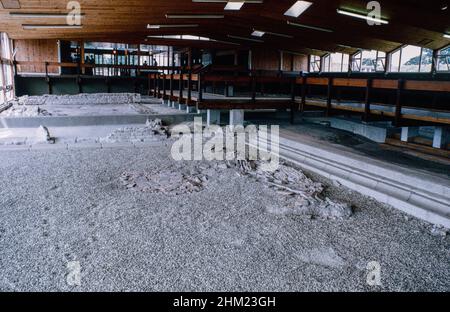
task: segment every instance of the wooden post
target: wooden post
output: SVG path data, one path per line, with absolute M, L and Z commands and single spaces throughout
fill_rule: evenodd
M 52 87 L 51 80 L 49 74 L 49 69 L 48 71 L 49 63 L 47 62 L 45 62 L 45 69 L 46 79 L 48 86 L 48 94 L 52 95 Z M 6 93 L 5 96 L 6 98 Z
M 155 93 L 156 91 L 156 97 L 159 98 L 160 94 L 161 85 L 160 84 L 160 74 L 158 74 L 160 73 L 156 74 L 155 78 L 156 86 Z
M 307 90 L 307 77 L 303 77 L 302 84 L 302 96 L 300 109 L 301 113 L 303 113 L 305 109 L 306 102 Z
M 332 105 L 332 94 L 333 84 L 333 80 L 330 76 L 330 78 L 328 78 L 328 82 L 327 97 L 326 115 L 328 117 L 330 116 Z
M 85 53 L 84 42 L 83 40 L 79 42 L 80 46 L 80 61 L 81 65 L 83 65 L 85 64 Z M 85 67 L 83 66 L 81 68 L 81 74 L 85 75 Z
M 187 103 L 185 104 L 190 105 L 192 98 L 192 72 L 193 71 L 189 70 L 188 77 L 188 82 L 187 86 L 188 90 Z
M 151 74 L 152 80 L 152 90 L 153 90 L 152 92 L 154 97 L 158 96 L 156 94 L 156 74 Z
M 296 108 L 295 101 L 295 87 L 296 81 L 295 77 L 291 79 L 291 101 L 290 116 L 290 120 L 291 124 L 294 124 L 295 122 L 295 114 L 297 110 Z
M 82 80 L 81 76 L 78 76 L 77 79 L 78 91 L 80 95 L 82 92 Z
M 161 76 L 162 75 L 158 74 L 157 79 L 157 98 L 160 98 L 161 96 Z
M 252 98 L 252 100 L 255 104 L 256 100 L 256 78 L 252 73 L 251 79 L 252 77 L 251 82 Z
M 367 78 L 367 83 L 365 95 L 365 104 L 364 121 L 367 122 L 370 120 L 370 114 L 371 110 L 370 106 L 371 102 L 371 93 L 372 89 L 373 79 L 369 78 L 368 80 Z
M 198 76 L 198 103 L 201 103 L 203 100 L 203 93 L 202 78 L 202 74 L 199 73 Z
M 179 103 L 182 104 L 183 98 L 183 72 L 181 69 L 180 73 L 179 84 Z
M 167 95 L 166 88 L 166 78 L 167 78 L 165 74 L 162 75 L 163 83 L 163 100 L 165 99 Z
M 136 71 L 136 75 L 139 76 L 140 76 L 140 75 L 141 71 L 140 73 L 141 59 L 141 46 L 142 45 L 138 44 L 138 65 Z
M 153 90 L 152 92 L 153 88 L 153 74 L 149 74 L 148 77 L 149 77 L 148 86 L 149 84 L 148 89 L 149 89 L 148 91 L 150 96 L 153 96 Z
M 173 99 L 174 91 L 173 87 L 174 88 L 173 84 L 174 76 L 173 71 L 170 76 L 170 99 L 168 100 L 172 101 Z
M 189 48 L 188 53 L 188 69 L 191 70 L 192 68 L 192 48 Z
M 400 126 L 401 117 L 402 113 L 402 96 L 405 83 L 406 82 L 402 79 L 399 79 L 398 82 L 398 87 L 396 97 L 396 102 L 395 117 L 394 124 L 396 127 Z

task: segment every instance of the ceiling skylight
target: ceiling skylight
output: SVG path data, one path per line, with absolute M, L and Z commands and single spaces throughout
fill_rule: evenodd
M 265 32 L 261 31 L 255 30 L 251 35 L 255 37 L 263 37 L 265 34 Z
M 297 18 L 307 10 L 313 3 L 306 1 L 297 1 L 293 6 L 286 11 L 284 15 Z
M 236 1 L 230 0 L 225 7 L 225 10 L 233 10 L 237 11 L 241 9 L 244 4 L 244 1 Z

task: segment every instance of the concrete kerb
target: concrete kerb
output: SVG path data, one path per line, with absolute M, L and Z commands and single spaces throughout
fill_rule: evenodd
M 88 126 L 113 125 L 144 124 L 147 119 L 161 119 L 166 124 L 171 124 L 189 121 L 193 121 L 193 115 L 189 114 L 176 114 L 174 115 L 127 115 L 105 116 L 69 116 L 47 117 L 22 117 L 0 118 L 0 128 L 37 128 L 42 125 L 49 127 L 67 127 Z
M 290 140 L 281 138 L 280 143 L 280 157 L 308 170 L 335 181 L 353 190 L 370 197 L 420 219 L 450 228 L 450 208 L 448 204 L 450 200 L 450 182 L 442 178 L 403 168 L 399 170 L 399 166 L 394 168 L 385 163 L 375 161 L 359 155 L 347 155 L 346 151 L 327 150 Z

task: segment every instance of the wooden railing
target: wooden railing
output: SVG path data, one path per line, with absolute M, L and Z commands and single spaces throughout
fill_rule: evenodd
M 315 106 L 325 110 L 326 114 L 330 115 L 333 110 L 341 110 L 350 113 L 362 114 L 364 120 L 381 119 L 386 118 L 391 119 L 397 127 L 402 125 L 405 117 L 420 122 L 450 124 L 450 119 L 424 116 L 406 116 L 402 114 L 404 91 L 421 91 L 442 94 L 450 94 L 450 81 L 427 81 L 396 79 L 347 78 L 313 77 L 304 76 L 300 77 L 268 76 L 259 76 L 255 70 L 246 75 L 237 76 L 210 74 L 177 74 L 173 75 L 153 74 L 149 75 L 149 90 L 153 90 L 152 94 L 165 98 L 173 98 L 174 89 L 176 84 L 181 93 L 175 98 L 184 100 L 188 105 L 193 102 L 191 95 L 192 88 L 195 84 L 199 95 L 194 102 L 201 103 L 203 99 L 203 91 L 206 83 L 240 86 L 247 86 L 251 93 L 252 100 L 256 101 L 256 84 L 277 84 L 290 86 L 290 97 L 299 103 L 298 109 L 303 112 L 307 106 Z M 362 108 L 333 104 L 333 91 L 340 88 L 354 88 L 364 90 L 365 97 Z M 394 112 L 374 110 L 370 107 L 373 103 L 372 95 L 375 90 L 388 90 L 395 91 L 395 103 L 383 105 L 396 107 Z M 319 86 L 326 87 L 326 98 L 324 102 L 307 100 L 309 86 Z M 301 89 L 300 96 L 297 98 L 297 89 Z M 450 108 L 443 110 L 450 113 Z M 415 106 L 405 105 L 410 108 Z M 423 109 L 425 107 L 415 107 Z
M 16 73 L 20 72 L 18 69 L 22 66 L 43 66 L 45 69 L 45 73 L 48 75 L 50 71 L 49 68 L 61 68 L 59 69 L 68 68 L 76 68 L 78 69 L 77 73 L 80 74 L 82 73 L 83 69 L 107 68 L 112 69 L 135 70 L 140 71 L 177 71 L 181 70 L 181 67 L 175 66 L 150 66 L 128 65 L 106 64 L 89 64 L 65 62 L 41 62 L 19 61 L 12 62 L 16 68 Z

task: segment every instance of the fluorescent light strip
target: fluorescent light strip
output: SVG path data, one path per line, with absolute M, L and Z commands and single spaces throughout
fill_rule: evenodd
M 256 30 L 254 30 L 251 35 L 255 37 L 263 37 L 265 34 L 265 32 Z
M 223 19 L 224 17 L 224 15 L 220 15 L 204 14 L 185 14 L 187 15 L 181 14 L 166 14 L 166 18 L 171 19 Z
M 313 3 L 312 3 L 308 1 L 297 1 L 294 5 L 289 8 L 284 14 L 286 16 L 294 17 L 297 18 L 307 10 Z
M 389 21 L 381 19 L 371 17 L 367 15 L 355 13 L 349 11 L 338 9 L 337 8 L 337 13 L 361 19 L 378 23 L 385 24 L 389 24 Z
M 228 1 L 224 9 L 225 10 L 238 11 L 243 7 L 244 3 L 244 1 L 241 1 L 231 0 L 229 1 Z
M 40 25 L 24 24 L 22 26 L 24 30 L 44 29 L 80 29 L 84 26 L 80 25 Z
M 200 26 L 197 24 L 180 24 L 176 25 L 172 24 L 158 25 L 154 25 L 148 24 L 147 27 L 149 29 L 153 29 L 170 28 L 195 28 Z
M 450 34 L 444 34 L 443 37 L 449 39 L 450 39 Z
M 64 13 L 36 13 L 16 12 L 11 12 L 8 14 L 12 17 L 25 18 L 66 18 L 68 14 Z M 85 14 L 84 13 L 80 13 L 80 17 L 82 17 L 83 18 Z
M 303 28 L 319 31 L 331 33 L 334 31 L 330 29 L 323 28 L 312 26 L 307 25 L 303 24 L 296 23 L 289 21 L 287 21 L 287 24 L 290 25 Z
M 243 37 L 239 36 L 229 35 L 226 37 L 230 38 L 235 39 L 248 41 L 260 43 L 264 43 L 264 41 L 256 39 Z
M 270 35 L 286 38 L 290 38 L 290 39 L 294 38 L 293 36 L 289 35 L 282 34 L 278 33 L 271 32 L 259 30 L 254 29 L 252 34 L 250 35 L 257 37 L 263 37 L 265 34 Z

